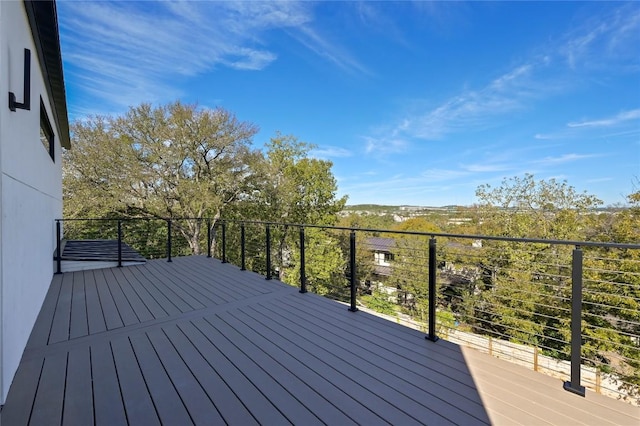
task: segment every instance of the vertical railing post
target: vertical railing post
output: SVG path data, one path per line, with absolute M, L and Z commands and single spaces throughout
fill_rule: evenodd
M 571 374 L 570 381 L 564 383 L 564 389 L 584 397 L 585 395 L 585 389 L 581 384 L 581 342 L 582 338 L 581 333 L 582 303 L 582 282 L 583 260 L 583 253 L 580 247 L 576 246 L 572 254 L 572 287 L 571 310 Z
M 437 259 L 436 258 L 436 240 L 433 236 L 429 241 L 429 253 L 428 292 L 428 334 L 426 338 L 431 341 L 434 342 L 438 340 L 436 332 L 436 303 L 437 299 L 436 286 Z
M 56 270 L 56 274 L 60 274 L 62 273 L 61 268 L 61 254 L 62 256 L 61 249 L 61 225 L 60 220 L 56 220 Z
M 357 288 L 356 286 L 357 282 L 356 259 L 356 234 L 355 230 L 351 230 L 350 237 L 350 306 L 349 311 L 354 312 L 358 311 L 356 304 Z
M 301 226 L 300 229 L 300 284 L 300 293 L 307 293 L 306 285 L 306 281 L 305 258 L 305 234 L 304 227 Z
M 122 267 L 122 226 L 121 219 L 117 221 L 118 242 L 118 267 Z
M 226 225 L 225 221 L 221 221 L 222 237 L 222 260 L 221 258 L 222 263 L 227 263 L 226 254 Z
M 171 219 L 167 219 L 167 230 L 168 234 L 167 241 L 167 262 L 172 262 L 171 254 L 172 250 L 172 223 Z
M 246 250 L 245 243 L 246 245 L 245 224 L 241 223 L 241 270 L 246 270 L 246 253 L 245 248 Z
M 271 241 L 270 228 L 269 224 L 266 224 L 266 269 L 267 269 L 266 273 L 266 277 L 267 281 L 272 279 L 271 270 Z
M 209 258 L 213 257 L 211 255 L 211 220 L 209 219 L 207 219 L 207 257 Z

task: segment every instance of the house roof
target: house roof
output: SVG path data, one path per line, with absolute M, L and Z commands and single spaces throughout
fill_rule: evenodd
M 61 145 L 66 148 L 70 148 L 69 124 L 67 110 L 64 79 L 55 0 L 45 1 L 33 1 L 25 0 L 24 4 L 43 73 L 49 98 L 52 100 L 51 105 L 54 119 L 58 129 Z
M 367 245 L 371 251 L 390 252 L 395 246 L 395 241 L 393 238 L 375 237 L 367 238 Z

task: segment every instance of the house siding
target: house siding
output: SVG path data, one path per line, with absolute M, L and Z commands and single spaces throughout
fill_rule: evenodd
M 55 249 L 55 219 L 62 216 L 61 157 L 60 134 L 49 98 L 47 86 L 25 7 L 24 2 L 0 2 L 0 215 L 0 387 L 0 405 L 4 402 L 30 333 L 50 284 L 53 272 L 53 253 Z M 31 50 L 31 79 L 30 110 L 9 111 L 8 103 L 8 92 L 15 92 L 18 102 L 23 102 L 24 48 Z M 41 97 L 53 127 L 54 135 L 54 160 L 40 142 L 40 101 Z

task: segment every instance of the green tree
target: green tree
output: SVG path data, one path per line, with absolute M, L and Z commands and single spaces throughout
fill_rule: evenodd
M 295 136 L 277 134 L 265 146 L 264 155 L 256 168 L 256 172 L 260 179 L 259 188 L 248 199 L 253 205 L 261 207 L 259 212 L 252 212 L 253 217 L 265 220 L 293 223 L 332 225 L 336 223 L 337 215 L 344 207 L 347 197 L 337 198 L 337 182 L 331 171 L 333 164 L 329 161 L 309 157 L 313 145 L 299 141 Z
M 255 186 L 253 191 L 249 193 L 231 209 L 226 210 L 225 217 L 241 220 L 258 220 L 282 223 L 284 225 L 271 227 L 272 247 L 275 267 L 279 269 L 281 280 L 290 281 L 284 276 L 291 271 L 292 252 L 298 238 L 297 228 L 293 228 L 287 224 L 334 225 L 338 219 L 337 215 L 344 207 L 347 197 L 337 198 L 337 182 L 331 171 L 332 162 L 309 157 L 313 145 L 300 141 L 294 136 L 277 133 L 265 146 L 265 150 L 256 163 L 254 170 Z M 311 257 L 308 262 L 322 261 Z M 309 268 L 315 268 L 313 264 L 309 262 Z
M 221 108 L 211 110 L 175 102 L 164 106 L 152 107 L 149 103 L 133 107 L 122 117 L 92 117 L 84 121 L 77 121 L 72 126 L 73 149 L 66 151 L 63 178 L 66 217 L 94 217 L 112 214 L 158 218 L 219 218 L 224 208 L 251 190 L 253 183 L 251 166 L 258 154 L 250 149 L 251 140 L 258 128 L 251 123 L 239 121 L 234 114 Z M 193 253 L 200 254 L 203 235 L 203 221 L 193 220 L 176 223 L 178 230 L 186 239 Z
M 345 257 L 333 235 L 324 229 L 310 228 L 305 228 L 305 273 L 307 285 L 310 291 L 340 300 L 347 300 L 347 280 L 345 274 L 346 262 Z M 284 281 L 291 285 L 296 286 L 300 285 L 300 252 L 298 239 L 297 243 L 292 244 L 292 262 L 287 266 L 288 272 L 284 277 Z
M 395 241 L 393 253 L 394 257 L 392 264 L 392 273 L 386 284 L 396 287 L 401 293 L 401 299 L 411 315 L 425 321 L 428 312 L 429 298 L 428 288 L 429 266 L 429 236 L 398 234 L 392 234 Z M 432 233 L 440 232 L 438 227 L 423 217 L 415 217 L 395 225 L 393 230 Z
M 475 299 L 476 307 L 472 317 L 476 330 L 525 343 L 539 345 L 549 352 L 559 354 L 566 354 L 568 348 L 562 342 L 562 331 L 566 326 L 569 305 L 561 303 L 570 297 L 570 271 L 572 247 L 561 245 L 485 241 L 481 254 L 480 266 L 490 273 L 486 279 L 486 289 Z M 602 202 L 594 196 L 586 193 L 579 193 L 566 182 L 535 180 L 533 175 L 528 174 L 523 177 L 515 177 L 503 180 L 502 185 L 496 188 L 482 184 L 476 192 L 479 202 L 478 208 L 480 228 L 483 234 L 525 238 L 583 240 L 589 212 Z
M 554 179 L 536 181 L 533 174 L 525 174 L 524 177 L 505 178 L 500 186 L 495 188 L 488 184 L 481 185 L 476 189 L 480 219 L 484 226 L 480 230 L 490 235 L 500 235 L 512 237 L 529 238 L 575 239 L 583 235 L 586 213 L 603 203 L 598 198 L 585 192 L 579 193 L 565 181 L 559 182 Z
M 613 372 L 623 379 L 619 387 L 640 400 L 640 250 L 595 247 L 585 248 L 583 294 L 584 304 L 583 327 L 585 338 L 583 355 L 601 370 Z M 636 244 L 640 241 L 640 190 L 628 195 L 629 207 L 621 210 L 598 215 L 590 238 L 596 241 Z

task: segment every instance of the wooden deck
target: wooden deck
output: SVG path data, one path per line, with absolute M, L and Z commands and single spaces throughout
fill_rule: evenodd
M 428 342 L 422 333 L 362 312 L 351 313 L 341 304 L 309 293 L 300 295 L 297 289 L 204 257 L 183 257 L 170 262 L 158 260 L 135 266 L 68 273 L 55 276 L 0 417 L 2 425 L 86 425 L 289 424 L 373 425 L 450 424 L 549 424 L 640 425 L 640 409 L 590 392 L 585 399 L 562 390 L 562 382 L 445 341 Z

